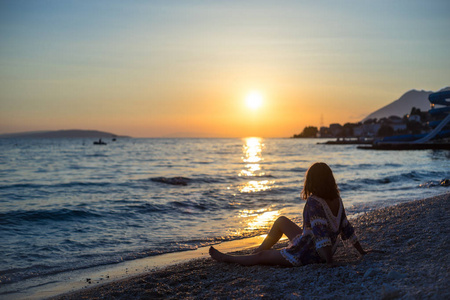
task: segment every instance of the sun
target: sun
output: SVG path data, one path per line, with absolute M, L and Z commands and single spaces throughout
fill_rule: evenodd
M 262 94 L 260 92 L 256 91 L 252 91 L 245 97 L 246 104 L 250 109 L 255 110 L 256 110 L 262 106 L 263 98 Z

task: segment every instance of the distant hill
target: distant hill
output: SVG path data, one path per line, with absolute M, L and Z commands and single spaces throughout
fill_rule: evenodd
M 45 131 L 25 132 L 5 134 L 1 134 L 0 138 L 92 138 L 97 139 L 104 138 L 125 137 L 129 136 L 119 136 L 115 134 L 111 133 L 93 130 L 60 130 L 58 131 Z
M 377 118 L 378 119 L 385 117 L 388 117 L 393 115 L 401 117 L 411 112 L 412 106 L 421 109 L 422 111 L 426 111 L 430 109 L 430 103 L 428 100 L 428 96 L 434 92 L 430 91 L 426 91 L 410 90 L 404 94 L 397 100 L 385 106 L 370 114 L 365 118 L 361 121 L 363 122 L 369 119 Z M 450 86 L 445 88 L 439 91 L 450 90 Z
M 195 132 L 173 132 L 175 133 L 167 134 L 160 137 L 162 138 L 207 138 L 213 136 L 212 134 Z

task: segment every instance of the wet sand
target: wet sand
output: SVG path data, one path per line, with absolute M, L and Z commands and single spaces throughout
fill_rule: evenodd
M 369 212 L 361 215 L 351 221 L 364 248 L 383 250 L 386 253 L 372 253 L 361 258 L 352 247 L 348 248 L 341 244 L 334 259 L 342 265 L 334 267 L 318 264 L 292 268 L 261 266 L 245 267 L 232 264 L 214 262 L 211 258 L 201 258 L 125 279 L 61 295 L 51 299 L 134 299 L 229 298 L 252 299 L 258 298 L 279 299 L 392 299 L 400 298 L 409 299 L 450 299 L 450 270 L 449 266 L 450 230 L 449 214 L 450 210 L 450 192 L 436 197 L 409 202 Z M 285 241 L 275 245 L 280 248 L 286 245 Z M 248 250 L 235 253 L 250 253 Z

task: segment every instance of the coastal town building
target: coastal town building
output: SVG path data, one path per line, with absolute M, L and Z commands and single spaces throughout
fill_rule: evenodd
M 403 116 L 404 117 L 394 116 L 384 117 L 380 119 L 368 119 L 363 122 L 353 123 L 347 123 L 343 125 L 336 123 L 329 124 L 329 127 L 321 126 L 319 130 L 317 130 L 317 137 L 324 138 L 371 138 L 388 136 L 396 134 L 405 134 L 412 133 L 414 134 L 426 132 L 430 130 L 429 123 L 430 117 L 427 112 L 422 111 L 413 107 L 410 114 Z M 304 135 L 295 135 L 295 137 L 308 137 Z M 311 125 L 307 128 L 311 131 Z
M 421 122 L 421 118 L 420 115 L 408 115 L 408 120 L 410 121 L 419 122 L 419 123 Z

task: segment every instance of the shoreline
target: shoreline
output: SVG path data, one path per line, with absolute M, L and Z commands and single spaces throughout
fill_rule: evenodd
M 308 271 L 333 277 L 338 276 L 324 265 L 313 265 L 296 268 L 281 268 L 260 266 L 248 267 L 216 263 L 209 259 L 208 246 L 188 251 L 170 253 L 129 261 L 54 275 L 50 275 L 44 283 L 39 282 L 40 278 L 26 280 L 24 284 L 18 284 L 13 288 L 8 287 L 11 292 L 1 295 L 5 299 L 58 299 L 101 298 L 106 297 L 115 299 L 138 298 L 169 298 L 192 297 L 196 298 L 221 296 L 233 298 L 259 298 L 258 293 L 239 295 L 229 290 L 215 294 L 207 290 L 215 286 L 214 280 L 209 280 L 209 285 L 205 287 L 202 276 L 196 275 L 206 273 L 222 282 L 221 278 L 215 275 L 214 269 L 218 269 L 225 273 L 227 277 L 238 278 L 243 282 L 262 272 L 267 278 L 267 283 L 258 285 L 263 291 L 271 286 L 270 272 L 275 272 L 278 277 L 282 274 L 297 274 L 301 277 L 309 276 Z M 422 223 L 417 215 L 421 207 L 439 214 L 439 206 L 442 214 L 449 209 L 450 192 L 421 200 L 415 200 L 381 208 L 360 214 L 350 219 L 364 247 L 377 249 L 387 246 L 389 239 L 384 241 L 383 236 L 391 236 L 386 227 L 410 237 L 414 234 L 405 232 L 415 226 L 421 227 Z M 260 244 L 264 236 L 225 242 L 213 246 L 224 252 L 246 253 Z M 360 260 L 353 248 L 351 254 L 346 254 L 343 247 L 339 247 L 334 260 L 347 264 L 343 268 L 352 268 L 369 260 L 382 259 L 384 254 L 371 254 Z M 389 275 L 389 273 L 369 264 L 366 270 L 355 270 L 348 275 L 363 275 L 363 279 L 369 279 L 376 275 Z M 275 293 L 269 290 L 261 293 L 270 297 L 301 298 L 309 294 L 302 290 L 291 295 Z M 183 273 L 190 273 L 194 279 L 185 281 L 191 281 L 190 286 L 198 285 L 202 288 L 189 290 L 185 287 L 179 290 Z M 449 257 L 444 251 L 443 262 L 443 277 L 449 277 Z M 166 281 L 173 282 L 165 292 L 158 284 L 152 285 L 157 282 Z M 406 248 L 416 247 L 414 238 L 403 239 Z M 391 224 L 392 215 L 404 215 L 405 220 L 396 218 L 397 223 Z M 448 217 L 444 214 L 439 220 L 444 221 L 443 227 L 450 225 Z M 435 229 L 422 230 L 420 238 L 429 237 L 429 232 Z M 444 238 L 450 234 L 442 228 L 443 245 L 448 245 Z M 287 240 L 279 242 L 275 247 L 280 248 L 286 246 Z M 395 271 L 403 276 L 408 272 L 403 269 Z M 375 298 L 359 293 L 357 298 Z M 276 284 L 283 284 L 283 278 L 279 277 Z M 294 286 L 299 285 L 289 280 L 286 284 Z M 322 294 L 313 294 L 309 296 L 322 298 Z M 423 225 L 430 226 L 432 220 Z M 146 281 L 144 286 L 137 283 Z M 247 288 L 252 290 L 250 281 Z M 365 282 L 360 285 L 367 289 Z M 316 284 L 308 281 L 309 286 Z M 394 290 L 401 294 L 403 290 Z M 114 290 L 114 295 L 108 292 Z M 446 284 L 450 286 L 448 278 Z M 8 290 L 3 288 L 3 293 Z M 346 287 L 345 283 L 340 285 Z
M 450 273 L 448 248 L 449 224 L 450 219 L 446 212 L 450 211 L 450 193 L 443 194 L 429 198 L 417 200 L 378 209 L 361 215 L 351 221 L 364 248 L 383 249 L 386 253 L 371 253 L 362 258 L 357 256 L 356 250 L 345 251 L 343 244 L 338 248 L 334 259 L 343 265 L 332 268 L 319 264 L 293 268 L 261 266 L 245 267 L 232 264 L 218 263 L 208 258 L 199 258 L 128 278 L 60 295 L 50 299 L 84 299 L 195 298 L 239 298 L 250 299 L 266 297 L 271 298 L 304 299 L 315 297 L 321 299 L 344 298 L 356 299 L 429 298 L 450 298 Z M 284 247 L 287 241 L 277 244 L 277 248 Z M 248 253 L 247 249 L 236 253 Z
M 181 264 L 197 259 L 204 259 L 209 258 L 208 250 L 209 246 L 191 250 L 167 253 L 118 263 L 86 268 L 44 276 L 47 280 L 43 281 L 40 277 L 27 279 L 22 282 L 13 283 L 3 287 L 1 297 L 5 299 L 42 299 L 82 290 L 88 288 L 94 288 L 98 286 L 114 282 L 157 271 L 174 265 Z M 223 242 L 214 246 L 223 251 L 227 252 L 245 249 L 251 249 L 257 247 L 263 240 L 265 235 Z

